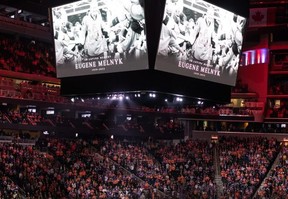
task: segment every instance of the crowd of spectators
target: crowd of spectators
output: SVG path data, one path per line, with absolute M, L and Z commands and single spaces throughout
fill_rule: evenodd
M 81 140 L 46 139 L 44 143 L 46 151 L 42 152 L 31 146 L 24 146 L 14 143 L 0 143 L 0 198 L 15 198 L 24 193 L 28 199 L 40 198 L 119 198 L 123 199 L 132 198 L 163 198 L 162 192 L 166 195 L 173 198 L 216 198 L 216 188 L 214 180 L 213 153 L 213 145 L 206 142 L 188 140 L 178 143 L 153 142 L 143 143 L 122 141 L 110 139 L 104 140 L 95 139 L 91 147 L 89 142 Z M 270 167 L 280 147 L 276 140 L 257 137 L 252 139 L 232 138 L 221 137 L 219 145 L 221 174 L 224 185 L 224 198 L 251 198 L 264 178 L 264 184 L 257 194 L 257 198 L 279 198 L 287 195 L 287 147 L 283 146 L 279 164 L 272 171 L 271 175 L 265 178 Z M 37 41 L 21 38 L 17 38 L 3 34 L 0 38 L 0 69 L 18 72 L 56 77 L 53 57 L 52 45 Z M 12 79 L 0 77 L 0 96 L 60 103 L 73 103 L 66 98 L 60 96 L 60 87 L 29 81 L 16 81 Z M 248 107 L 237 112 L 230 108 L 224 107 L 189 106 L 183 107 L 157 107 L 135 106 L 130 109 L 146 112 L 179 113 L 197 115 L 253 115 L 253 111 Z M 12 111 L 5 113 L 0 110 L 0 122 L 7 123 L 30 125 L 34 126 L 45 123 L 43 116 L 37 113 Z M 156 129 L 162 133 L 175 133 L 183 131 L 183 126 L 179 122 L 165 121 L 156 124 Z M 81 128 L 81 124 L 86 123 L 88 127 L 93 126 L 88 119 L 79 123 L 57 115 L 50 125 L 69 126 Z M 275 83 L 269 90 L 269 94 L 279 95 L 287 94 L 287 81 Z M 282 118 L 288 115 L 286 105 L 282 104 L 279 108 L 272 108 L 268 110 L 268 116 Z M 125 121 L 119 124 L 124 130 L 131 130 L 144 131 L 143 126 L 134 121 Z M 239 80 L 231 92 L 242 93 L 249 92 L 248 85 Z M 124 108 L 115 103 L 97 101 L 97 107 L 108 109 Z M 95 105 L 95 103 L 86 101 L 84 106 Z M 28 135 L 18 134 L 21 138 L 29 139 Z M 102 123 L 103 128 L 109 129 L 109 125 Z M 4 131 L 0 131 L 0 135 L 5 135 Z
M 279 143 L 274 139 L 269 139 L 262 137 L 243 138 L 237 137 L 221 137 L 219 141 L 220 170 L 222 179 L 224 185 L 224 189 L 223 193 L 225 198 L 241 198 L 246 199 L 251 198 L 262 182 L 266 176 L 279 151 Z
M 7 198 L 10 194 L 16 194 L 19 185 L 26 193 L 26 198 L 152 198 L 146 195 L 156 194 L 150 188 L 148 184 L 139 181 L 139 179 L 132 174 L 124 170 L 116 163 L 95 155 L 95 151 L 91 150 L 85 141 L 80 140 L 76 141 L 50 139 L 46 141 L 47 150 L 51 155 L 47 153 L 42 153 L 31 147 L 25 147 L 9 143 L 0 143 L 0 153 L 1 159 L 0 166 L 3 173 L 3 188 L 1 185 L 1 193 L 6 194 Z M 7 183 L 5 179 L 9 177 L 16 183 Z M 95 148 L 99 148 L 97 145 L 98 141 L 94 140 L 94 144 Z
M 16 198 L 14 199 L 20 198 L 25 195 L 22 194 L 26 194 L 19 188 L 20 187 L 16 184 L 10 179 L 1 172 L 0 175 L 0 188 L 1 186 L 0 193 L 0 198 L 7 199 Z
M 165 194 L 168 190 L 164 190 L 162 186 L 164 182 L 166 177 L 164 173 L 162 173 L 161 166 L 149 153 L 146 147 L 138 143 L 123 142 L 117 141 L 111 139 L 107 140 L 101 148 L 101 155 L 108 157 L 118 164 L 122 166 L 139 177 L 145 182 L 152 186 L 162 190 Z
M 288 162 L 287 158 L 288 156 L 288 152 L 287 143 L 282 144 L 281 152 L 279 157 L 279 161 L 269 174 L 265 179 L 257 193 L 255 198 L 258 199 L 267 198 L 286 198 L 288 194 L 288 189 L 287 191 L 288 183 L 287 179 L 288 171 Z
M 75 142 L 67 140 L 62 140 L 50 139 L 48 142 L 48 152 L 49 150 L 65 168 L 66 177 L 65 182 L 67 193 L 71 198 L 140 198 L 142 194 L 151 194 L 149 187 L 145 187 L 145 184 L 139 181 L 135 176 L 119 167 L 119 165 L 103 157 L 96 156 L 93 148 L 89 147 L 87 142 L 79 140 Z M 94 139 L 94 144 L 99 142 Z M 98 146 L 94 147 L 98 149 Z
M 24 146 L 15 144 L 7 143 L 1 143 L 0 146 L 1 161 L 0 164 L 1 170 L 4 174 L 6 176 L 13 180 L 16 184 L 24 190 L 27 198 L 48 198 L 52 196 L 60 199 L 63 194 L 64 189 L 61 189 L 60 185 L 56 186 L 57 180 L 53 169 L 57 169 L 57 167 L 52 160 L 50 156 L 48 157 L 33 149 L 32 146 Z M 52 191 L 50 194 L 48 190 Z
M 24 194 L 28 199 L 41 198 L 110 198 L 119 198 L 124 199 L 137 198 L 177 198 L 181 199 L 196 198 L 217 198 L 217 188 L 215 180 L 215 149 L 219 150 L 219 163 L 222 180 L 224 186 L 222 198 L 251 198 L 262 182 L 264 182 L 257 194 L 259 198 L 271 198 L 286 195 L 286 179 L 287 147 L 283 147 L 279 164 L 272 171 L 271 175 L 265 178 L 272 164 L 280 150 L 280 144 L 274 139 L 269 139 L 262 137 L 241 138 L 237 137 L 220 137 L 218 144 L 205 141 L 197 141 L 189 139 L 176 142 L 168 141 L 124 139 L 98 137 L 88 141 L 81 139 L 64 139 L 48 137 L 41 137 L 34 146 L 27 145 L 23 146 L 15 143 L 0 143 L 0 153 L 1 185 L 0 194 L 15 197 Z
M 87 145 L 85 141 L 66 141 L 50 139 L 46 140 L 48 152 L 43 153 L 30 146 L 24 146 L 8 143 L 0 143 L 0 155 L 1 159 L 0 166 L 4 180 L 6 175 L 16 184 L 24 190 L 26 198 L 32 199 L 51 198 L 95 198 L 119 198 L 123 199 L 130 198 L 151 198 L 151 194 L 154 194 L 145 183 L 140 182 L 138 178 L 122 169 L 116 164 L 106 159 L 97 156 L 95 152 Z M 11 193 L 7 190 L 16 190 L 15 186 L 9 184 L 9 188 L 1 187 L 1 193 Z M 155 194 L 154 198 L 159 198 Z M 2 183 L 6 183 L 3 179 Z
M 44 75 L 47 76 L 56 77 L 56 73 L 55 66 L 53 66 L 54 61 L 53 60 L 53 45 L 42 42 L 24 38 L 12 36 L 12 35 L 2 33 L 0 36 L 0 69 L 18 72 L 32 74 Z
M 214 180 L 213 153 L 213 145 L 208 143 L 207 141 L 194 141 L 189 139 L 187 140 L 176 144 L 174 143 L 167 144 L 162 142 L 155 145 L 150 146 L 150 149 L 157 159 L 158 159 L 162 166 L 164 173 L 169 176 L 169 183 L 172 190 L 177 193 L 180 198 L 216 198 L 216 186 Z
M 212 154 L 212 146 L 204 142 L 196 142 L 190 140 L 176 144 L 171 143 L 139 142 L 132 143 L 127 141 L 126 142 L 116 141 L 111 139 L 106 141 L 104 146 L 101 149 L 101 154 L 108 157 L 139 177 L 150 185 L 162 191 L 173 198 L 216 198 L 216 188 L 213 181 L 214 177 Z

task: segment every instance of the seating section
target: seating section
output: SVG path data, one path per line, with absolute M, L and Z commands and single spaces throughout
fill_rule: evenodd
M 186 140 L 179 143 L 152 141 L 103 138 L 97 137 L 91 140 L 53 138 L 49 136 L 39 138 L 35 146 L 24 145 L 13 143 L 0 143 L 0 164 L 2 183 L 0 194 L 23 194 L 31 198 L 157 198 L 216 198 L 251 198 L 258 190 L 257 195 L 261 198 L 283 197 L 286 193 L 285 189 L 285 167 L 287 147 L 282 148 L 279 164 L 271 170 L 271 175 L 266 176 L 280 150 L 280 145 L 276 140 L 259 137 L 247 138 L 221 137 L 218 144 L 214 144 L 203 141 Z M 219 195 L 215 180 L 215 150 L 219 150 L 220 158 L 219 164 L 223 183 L 223 195 Z M 280 183 L 272 184 L 276 181 Z
M 258 191 L 256 197 L 257 199 L 264 198 L 280 198 L 287 197 L 287 176 L 288 166 L 287 161 L 288 149 L 286 144 L 284 144 L 279 155 L 279 159 L 277 160 L 277 164 L 271 170 L 271 171 L 267 177 L 265 178 L 263 183 L 261 187 Z
M 270 139 L 259 137 L 247 138 L 227 137 L 223 137 L 220 139 L 219 146 L 221 177 L 224 185 L 224 189 L 223 193 L 225 198 L 252 198 L 252 197 L 266 176 L 279 151 L 279 143 L 274 139 Z
M 52 64 L 55 63 L 54 59 L 53 48 L 52 44 L 45 43 L 41 41 L 36 41 L 31 39 L 19 37 L 15 38 L 16 37 L 11 35 L 0 33 L 0 69 L 23 73 L 43 75 L 44 76 L 56 77 L 56 71 L 55 66 Z

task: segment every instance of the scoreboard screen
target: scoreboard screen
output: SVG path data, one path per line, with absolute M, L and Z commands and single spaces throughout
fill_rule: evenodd
M 162 25 L 158 48 L 155 65 L 155 69 L 162 71 L 209 81 L 232 86 L 235 85 L 242 48 L 243 42 L 243 35 L 246 25 L 246 18 L 210 3 L 200 0 L 167 0 L 166 3 L 162 21 Z
M 145 26 L 144 3 L 140 0 L 83 0 L 51 8 L 51 15 L 53 27 L 53 33 L 55 53 L 57 76 L 59 78 L 109 73 L 140 70 L 148 69 L 148 58 L 146 40 Z

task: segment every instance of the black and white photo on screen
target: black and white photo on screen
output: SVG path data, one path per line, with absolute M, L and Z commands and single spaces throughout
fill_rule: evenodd
M 235 75 L 236 72 L 237 74 L 243 40 L 243 31 L 245 26 L 246 20 L 245 18 L 209 3 L 201 0 L 167 0 L 164 13 L 161 32 L 160 40 L 158 48 L 158 55 L 163 56 L 176 58 L 186 63 L 188 62 L 196 65 L 200 63 L 205 65 L 227 75 Z
M 147 53 L 145 26 L 144 5 L 144 0 L 89 0 L 84 0 L 52 8 L 53 30 L 55 47 L 56 65 L 60 66 L 69 63 L 75 64 L 93 60 L 118 58 L 127 59 L 127 57 L 136 59 Z

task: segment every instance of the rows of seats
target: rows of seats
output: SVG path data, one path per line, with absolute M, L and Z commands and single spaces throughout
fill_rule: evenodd
M 56 73 L 55 66 L 53 66 L 54 60 L 53 48 L 52 44 L 44 43 L 44 42 L 18 37 L 20 38 L 14 38 L 16 37 L 6 34 L 1 33 L 0 38 L 0 69 L 5 70 L 24 73 L 33 74 L 43 75 L 45 76 L 56 77 Z
M 268 139 L 260 136 L 258 137 L 247 138 L 231 137 L 221 137 L 219 144 L 220 163 L 221 175 L 224 186 L 224 198 L 245 198 L 247 199 L 252 197 L 266 176 L 279 151 L 279 143 L 274 139 Z
M 271 173 L 265 178 L 264 182 L 258 191 L 255 198 L 257 199 L 266 198 L 283 198 L 285 195 L 287 198 L 288 191 L 287 193 L 288 180 L 287 182 L 288 166 L 287 158 L 288 156 L 288 149 L 287 144 L 283 144 L 281 151 L 279 155 L 279 159 L 277 163 L 273 169 L 272 167 Z
M 114 109 L 147 112 L 176 113 L 178 114 L 201 115 L 248 115 L 253 116 L 258 103 L 255 102 L 255 106 L 251 106 L 247 103 L 246 107 L 237 112 L 236 113 L 234 109 L 220 106 L 218 107 L 203 106 L 203 107 L 188 105 L 176 107 L 168 106 L 157 107 L 139 106 L 126 106 L 119 104 L 117 102 L 111 102 L 111 100 L 101 100 L 89 99 L 85 100 L 83 99 L 73 100 L 73 102 L 68 98 L 60 95 L 60 86 L 52 86 L 48 84 L 43 83 L 39 83 L 35 84 L 30 81 L 16 81 L 10 78 L 0 77 L 0 97 L 6 97 L 20 99 L 42 101 L 57 103 L 76 104 L 80 106 L 91 107 L 97 107 L 103 109 Z
M 91 117 L 81 118 L 72 118 L 68 116 L 61 115 L 61 113 L 56 113 L 49 115 L 42 111 L 32 112 L 26 109 L 24 110 L 20 110 L 16 106 L 15 109 L 4 110 L 0 111 L 0 123 L 18 124 L 43 127 L 47 126 L 52 127 L 64 127 L 78 129 L 80 133 L 82 130 L 93 131 L 116 133 L 129 134 L 137 136 L 142 136 L 146 137 L 150 136 L 154 137 L 156 136 L 160 139 L 179 139 L 183 138 L 185 130 L 184 123 L 176 118 L 168 118 L 162 117 L 157 119 L 155 118 L 144 119 L 134 118 L 130 120 L 125 119 L 116 121 L 112 118 Z M 270 127 L 261 125 L 249 125 L 244 128 L 243 126 L 233 123 L 224 125 L 217 124 L 206 126 L 200 124 L 196 126 L 192 126 L 193 130 L 220 131 L 243 132 L 241 131 L 252 132 L 277 132 L 279 128 L 275 125 Z
M 259 187 L 258 195 L 267 197 L 274 196 L 283 197 L 286 193 L 283 188 L 285 184 L 286 160 L 287 147 L 283 149 L 280 158 L 280 163 L 272 171 L 271 176 L 265 178 L 275 158 L 280 150 L 280 144 L 274 139 L 269 139 L 261 137 L 242 138 L 230 137 L 221 137 L 218 144 L 212 144 L 205 141 L 198 141 L 188 140 L 176 143 L 163 141 L 125 140 L 121 139 L 95 138 L 91 140 L 71 139 L 63 139 L 48 137 L 39 138 L 36 147 L 19 145 L 11 143 L 0 143 L 0 168 L 2 172 L 2 177 L 11 179 L 14 189 L 23 189 L 28 198 L 141 198 L 189 198 L 217 198 L 217 187 L 215 181 L 215 156 L 213 152 L 218 146 L 220 157 L 219 165 L 223 183 L 223 195 L 219 198 L 251 198 Z M 7 192 L 5 186 L 1 188 L 1 193 Z M 262 182 L 265 182 L 260 190 L 259 186 Z
M 11 79 L 13 78 L 8 78 L 0 77 L 0 97 L 6 97 L 20 99 L 32 100 L 61 103 L 67 103 L 68 99 L 64 97 L 60 96 L 60 87 L 58 86 L 53 86 L 44 83 L 32 84 L 32 81 L 19 81 L 21 82 Z
M 65 180 L 65 188 L 67 196 L 71 198 L 146 198 L 151 198 L 152 193 L 156 199 L 161 197 L 157 196 L 144 181 L 140 181 L 137 177 L 123 169 L 120 165 L 104 157 L 97 155 L 95 150 L 100 147 L 96 145 L 103 142 L 100 140 L 94 140 L 95 147 L 91 147 L 87 141 L 79 140 L 78 141 L 53 139 L 47 139 L 47 149 L 60 164 L 64 168 L 62 176 Z
M 177 144 L 169 143 L 171 144 L 163 143 L 159 143 L 150 147 L 150 150 L 161 164 L 162 172 L 165 173 L 167 179 L 162 179 L 163 186 L 166 186 L 170 188 L 172 193 L 176 193 L 178 198 L 216 198 L 216 187 L 214 179 L 215 171 L 213 165 L 213 146 L 205 141 L 197 141 L 187 140 Z

